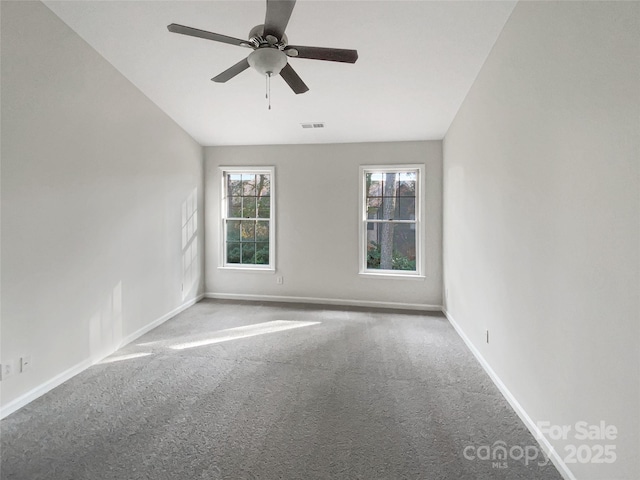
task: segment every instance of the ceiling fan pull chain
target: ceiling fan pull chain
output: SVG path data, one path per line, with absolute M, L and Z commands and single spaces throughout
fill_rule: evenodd
M 267 93 L 268 105 L 268 109 L 271 110 L 271 94 L 270 90 L 271 90 L 270 86 L 271 72 L 268 72 L 267 75 Z

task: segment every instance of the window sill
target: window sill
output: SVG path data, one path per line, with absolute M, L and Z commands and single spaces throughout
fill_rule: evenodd
M 250 273 L 266 273 L 275 274 L 276 270 L 275 267 L 266 267 L 244 266 L 219 266 L 218 269 L 221 270 L 226 270 L 233 271 L 242 272 L 242 271 Z
M 423 281 L 427 278 L 423 275 L 418 274 L 396 273 L 390 273 L 386 272 L 382 273 L 370 272 L 359 272 L 359 275 L 365 278 L 393 279 L 412 280 L 416 280 Z

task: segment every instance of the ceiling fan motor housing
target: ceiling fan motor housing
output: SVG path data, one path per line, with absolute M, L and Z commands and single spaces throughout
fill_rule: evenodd
M 270 35 L 265 36 L 264 31 L 264 25 L 262 24 L 254 27 L 250 30 L 248 37 L 249 41 L 253 43 L 257 46 L 267 44 L 278 46 L 280 48 L 284 48 L 288 43 L 287 35 L 283 33 L 282 38 L 278 39 Z

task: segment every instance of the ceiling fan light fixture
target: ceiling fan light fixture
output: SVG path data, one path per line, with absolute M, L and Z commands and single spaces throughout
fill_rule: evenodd
M 249 65 L 259 73 L 264 76 L 267 75 L 274 76 L 278 75 L 287 63 L 287 56 L 280 50 L 276 48 L 267 48 L 260 48 L 252 52 L 247 58 Z

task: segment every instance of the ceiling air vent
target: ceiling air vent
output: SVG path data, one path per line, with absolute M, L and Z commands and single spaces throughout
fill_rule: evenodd
M 325 124 L 322 122 L 311 122 L 307 123 L 302 123 L 301 125 L 303 129 L 311 129 L 324 128 Z

